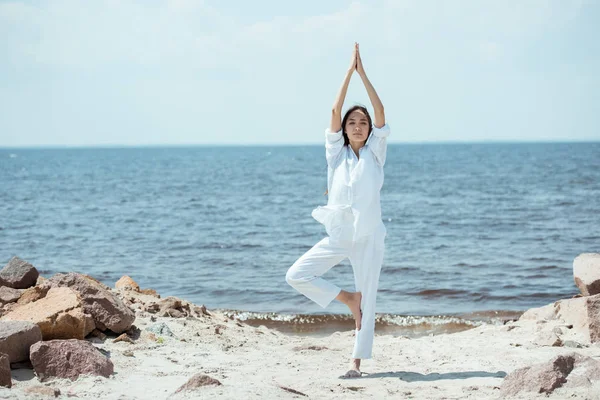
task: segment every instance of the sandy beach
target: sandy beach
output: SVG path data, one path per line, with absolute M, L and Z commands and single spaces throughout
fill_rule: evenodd
M 540 335 L 565 326 L 564 322 L 555 320 L 524 319 L 508 322 L 504 325 L 485 325 L 462 332 L 413 339 L 389 334 L 376 336 L 373 359 L 362 362 L 363 377 L 354 379 L 341 379 L 347 368 L 353 343 L 353 332 L 338 332 L 323 338 L 287 335 L 264 326 L 254 327 L 215 311 L 208 310 L 202 315 L 177 318 L 157 316 L 144 310 L 156 297 L 112 289 L 127 304 L 133 304 L 136 316 L 130 342 L 125 341 L 113 342 L 117 335 L 100 338 L 89 335 L 87 339 L 114 363 L 114 374 L 107 378 L 98 376 L 80 376 L 78 380 L 53 379 L 42 383 L 31 368 L 23 364 L 12 370 L 12 388 L 0 388 L 0 399 L 25 399 L 48 396 L 31 394 L 41 386 L 59 389 L 61 398 L 71 397 L 100 399 L 239 398 L 299 398 L 336 399 L 342 398 L 461 399 L 501 398 L 501 386 L 506 375 L 520 368 L 547 361 L 558 355 L 574 352 L 600 360 L 600 343 L 580 348 L 560 347 L 538 344 Z M 599 399 L 600 381 L 593 381 L 586 387 L 559 387 L 550 394 L 522 393 L 514 398 Z M 193 375 L 201 373 L 219 381 L 221 385 L 209 385 L 177 392 Z

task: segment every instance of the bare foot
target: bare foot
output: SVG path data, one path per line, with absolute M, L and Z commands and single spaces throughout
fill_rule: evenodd
M 362 292 L 348 292 L 342 289 L 336 298 L 337 299 L 348 306 L 355 320 L 357 330 L 361 330 L 361 323 L 362 315 L 361 308 Z
M 360 370 L 360 364 L 361 360 L 359 359 L 353 359 L 350 368 L 341 378 L 358 378 L 362 376 L 362 372 Z
M 362 292 L 357 292 L 352 294 L 350 301 L 347 304 L 354 317 L 356 324 L 356 329 L 359 330 L 361 329 L 361 325 L 362 315 L 361 308 Z

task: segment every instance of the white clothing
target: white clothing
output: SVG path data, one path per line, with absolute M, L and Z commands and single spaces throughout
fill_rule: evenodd
M 333 134 L 328 128 L 326 132 L 326 156 L 328 167 L 328 202 L 326 206 L 319 207 L 312 211 L 312 216 L 325 226 L 327 232 L 330 237 L 346 240 L 351 236 L 353 241 L 372 233 L 381 222 L 380 192 L 384 178 L 383 167 L 385 163 L 387 146 L 387 137 L 390 133 L 389 125 L 385 124 L 382 128 L 374 127 L 366 145 L 359 149 L 359 159 L 350 146 L 344 146 L 342 130 Z
M 292 265 L 287 272 L 286 279 L 291 286 L 324 308 L 340 293 L 341 289 L 320 277 L 328 270 L 346 258 L 350 260 L 354 271 L 355 289 L 362 293 L 361 309 L 362 313 L 361 330 L 356 332 L 353 358 L 371 358 L 375 321 L 375 306 L 378 283 L 384 252 L 384 239 L 387 231 L 381 220 L 380 191 L 383 184 L 383 166 L 385 162 L 387 146 L 387 137 L 391 133 L 387 124 L 380 128 L 374 128 L 366 144 L 360 150 L 358 159 L 350 146 L 345 146 L 342 131 L 334 133 L 326 129 L 326 156 L 328 167 L 328 204 L 312 211 L 313 217 L 324 225 L 329 236 L 319 242 Z
M 356 332 L 354 348 L 352 358 L 367 359 L 372 357 L 372 349 L 375 325 L 375 308 L 377 291 L 380 272 L 384 254 L 384 240 L 386 233 L 385 226 L 381 223 L 372 235 L 367 236 L 356 242 L 340 242 L 327 237 L 323 239 L 296 261 L 286 274 L 286 280 L 294 288 L 324 308 L 338 295 L 341 289 L 335 285 L 321 278 L 323 274 L 346 258 L 350 260 L 353 268 L 356 292 L 360 291 L 362 295 L 361 308 L 362 312 L 361 329 Z

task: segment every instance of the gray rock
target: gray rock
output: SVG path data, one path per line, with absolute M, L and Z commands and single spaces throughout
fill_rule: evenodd
M 162 336 L 169 336 L 173 337 L 174 335 L 167 325 L 163 322 L 159 322 L 159 323 L 154 324 L 145 328 L 146 331 L 151 332 L 157 335 Z
M 600 380 L 600 362 L 589 357 L 583 356 L 577 353 L 571 353 L 557 356 L 545 363 L 538 364 L 516 370 L 505 377 L 501 387 L 501 397 L 516 396 L 525 392 L 529 392 L 550 394 L 556 389 L 563 386 L 571 388 L 578 387 L 587 387 Z
M 1 271 L 0 269 L 0 286 L 6 286 L 17 289 L 25 289 L 36 285 L 37 278 L 39 277 L 39 273 L 35 267 L 29 263 L 17 257 L 13 257 Z
M 36 374 L 41 381 L 45 381 L 51 378 L 63 378 L 75 380 L 81 375 L 94 375 L 108 377 L 114 372 L 114 367 L 112 362 L 89 342 L 82 340 L 70 339 L 72 340 L 55 340 L 39 342 L 31 346 L 31 361 Z
M 0 289 L 0 306 L 3 306 L 4 304 L 16 302 L 21 296 L 24 289 L 16 289 L 6 286 L 1 286 Z
M 135 319 L 135 315 L 133 311 L 123 303 L 124 302 L 111 292 L 110 288 L 89 276 L 77 273 L 69 273 L 67 274 L 58 274 L 47 280 L 42 285 L 46 287 L 68 287 L 76 291 L 80 295 L 85 313 L 91 315 L 97 328 L 101 330 L 109 329 L 116 333 L 122 333 L 131 327 Z
M 201 387 L 206 386 L 213 385 L 218 386 L 222 385 L 221 382 L 207 375 L 199 373 L 190 378 L 186 383 L 177 389 L 175 393 L 178 393 L 182 391 L 188 391 L 197 389 Z
M 8 355 L 0 352 L 0 386 L 11 388 L 12 384 L 12 379 L 9 359 Z
M 584 253 L 576 257 L 573 263 L 573 271 L 575 283 L 585 297 L 586 296 L 600 294 L 600 254 L 596 253 Z
M 29 321 L 0 321 L 0 353 L 4 353 L 8 355 L 10 363 L 14 363 L 29 360 L 29 353 L 31 345 L 42 340 L 42 334 L 40 329 L 37 324 Z

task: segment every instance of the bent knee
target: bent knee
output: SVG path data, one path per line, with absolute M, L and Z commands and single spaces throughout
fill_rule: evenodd
M 288 270 L 285 277 L 286 281 L 288 284 L 293 286 L 294 283 L 297 282 L 297 273 L 294 265 L 292 265 Z
M 288 270 L 286 274 L 286 281 L 289 285 L 293 286 L 298 283 L 306 280 L 307 277 L 301 271 L 297 266 L 298 265 L 294 264 Z

